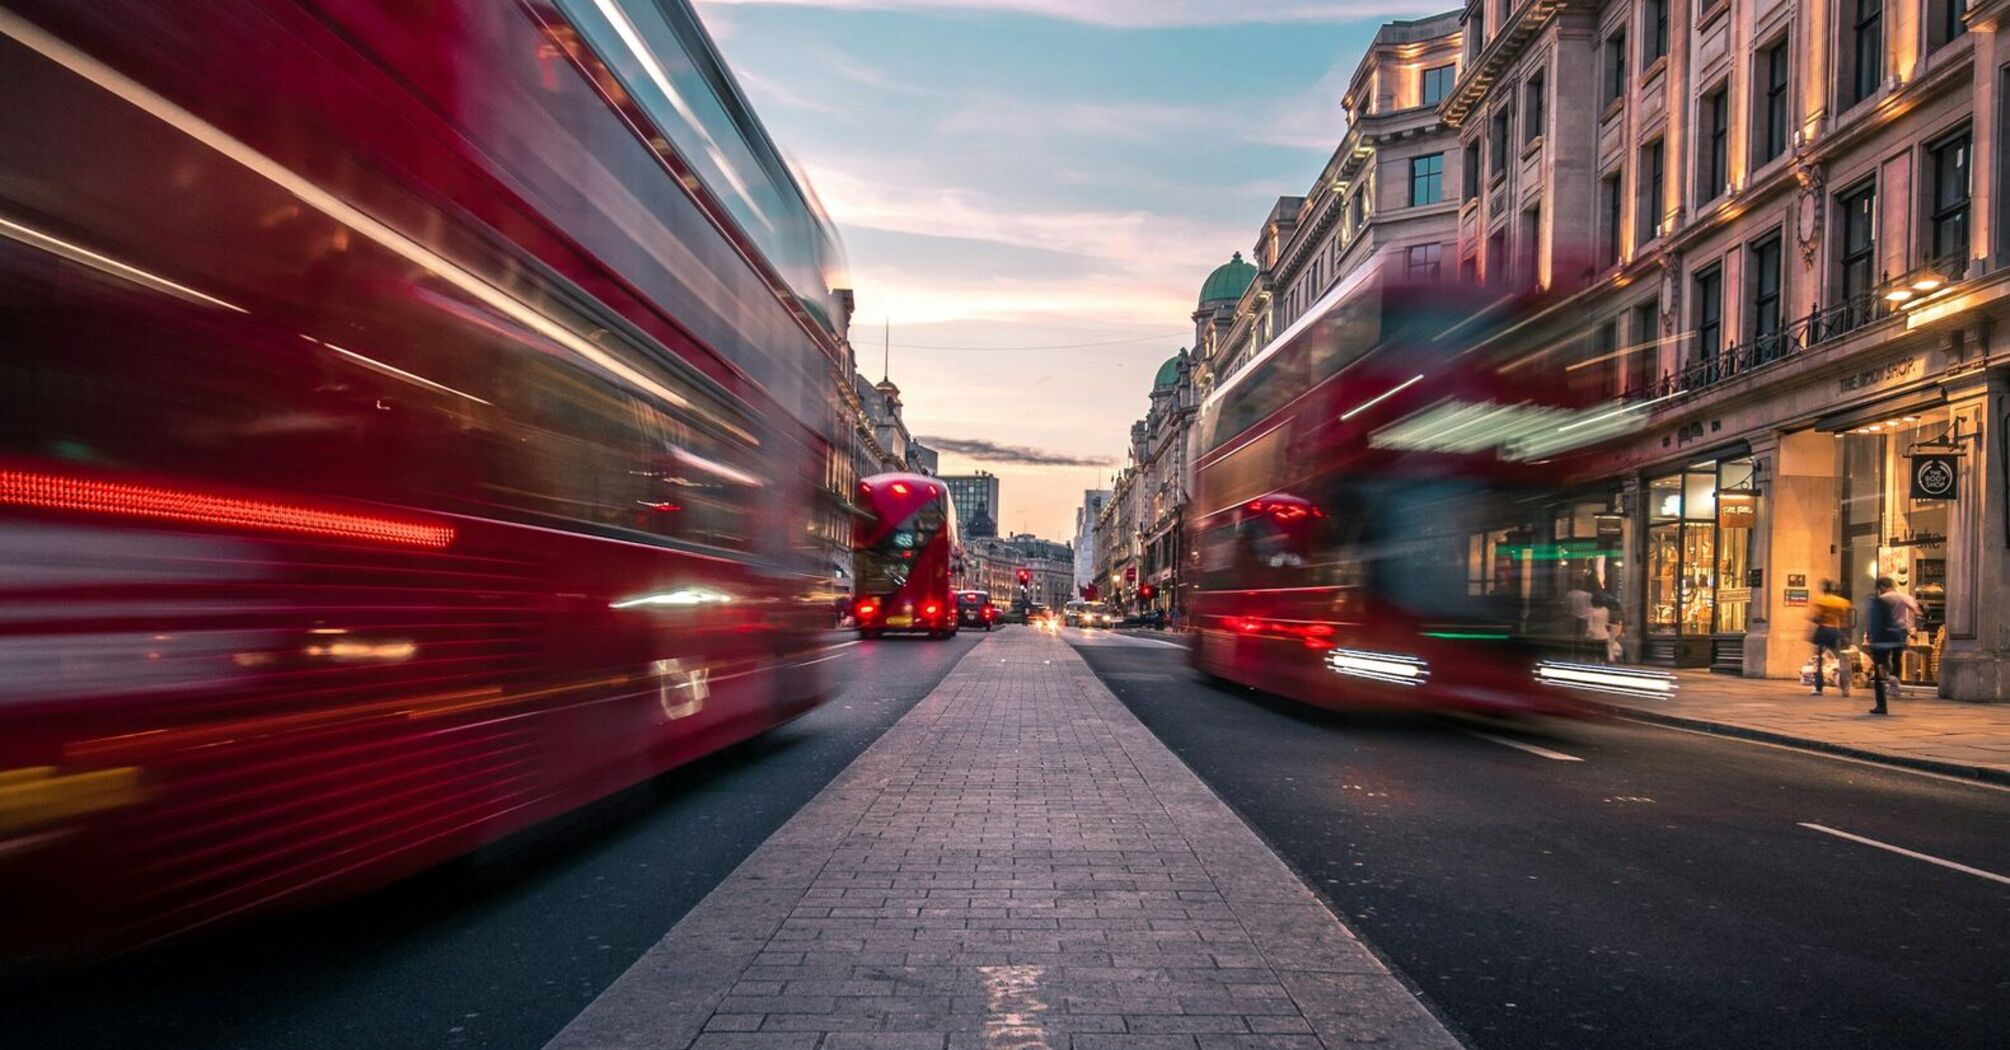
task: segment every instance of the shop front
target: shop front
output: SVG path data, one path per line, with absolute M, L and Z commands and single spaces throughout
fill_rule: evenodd
M 1838 558 L 1838 583 L 1855 608 L 1854 639 L 1868 621 L 1868 604 L 1876 598 L 1876 580 L 1886 576 L 1918 605 L 1919 613 L 1901 661 L 1901 676 L 1907 684 L 1937 684 L 1947 637 L 1949 587 L 1960 583 L 1950 579 L 1950 528 L 1965 445 L 1954 410 L 1944 404 L 1915 405 L 1869 418 L 1860 415 L 1821 428 L 1833 432 L 1840 497 L 1833 537 Z
M 1757 520 L 1758 497 L 1752 456 L 1735 454 L 1691 463 L 1676 471 L 1649 477 L 1646 482 L 1646 578 L 1641 659 L 1647 663 L 1684 667 L 1707 667 L 1730 675 L 1743 673 L 1744 642 L 1752 596 L 1752 532 Z

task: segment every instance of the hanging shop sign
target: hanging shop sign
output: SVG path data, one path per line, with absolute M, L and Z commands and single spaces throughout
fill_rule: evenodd
M 1914 453 L 1911 457 L 1911 498 L 1917 500 L 1949 500 L 1955 498 L 1957 490 L 1956 457 L 1948 453 Z
M 1750 491 L 1732 490 L 1719 490 L 1717 497 L 1718 526 L 1728 528 L 1749 528 L 1754 526 L 1756 514 L 1756 493 Z

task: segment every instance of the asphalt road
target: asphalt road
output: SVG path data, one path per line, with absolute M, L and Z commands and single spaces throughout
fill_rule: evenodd
M 829 665 L 837 692 L 832 701 L 785 727 L 621 794 L 567 820 L 384 891 L 309 914 L 232 930 L 218 937 L 76 972 L 0 981 L 0 1044 L 40 1049 L 121 1047 L 283 1050 L 384 1050 L 395 1047 L 540 1048 L 786 820 L 931 689 L 982 635 L 967 631 L 948 643 L 902 638 L 860 643 Z
M 1535 1048 L 1866 1048 L 2010 1047 L 2010 885 L 1801 826 L 1815 824 L 1997 874 L 2010 874 L 2010 792 L 1772 747 L 1621 721 L 1482 723 L 1435 717 L 1343 716 L 1201 679 L 1186 668 L 1184 652 L 1160 639 L 1069 631 L 1070 638 L 1109 687 L 1292 865 L 1475 1046 L 1484 1050 Z

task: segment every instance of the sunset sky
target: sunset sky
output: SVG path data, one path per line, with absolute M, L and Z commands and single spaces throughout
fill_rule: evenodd
M 944 449 L 944 473 L 988 469 L 1002 477 L 1002 528 L 1068 540 L 1083 488 L 1098 487 L 1123 461 L 1129 423 L 1143 413 L 1155 367 L 1190 341 L 1196 294 L 1208 271 L 1250 243 L 1276 196 L 1303 193 L 1344 130 L 1338 99 L 1374 28 L 1385 19 L 1433 13 L 1449 4 L 1394 0 L 700 0 L 700 10 L 771 132 L 822 196 L 847 245 L 858 304 L 852 335 L 862 368 L 879 378 L 883 331 L 891 326 L 891 376 L 902 389 L 910 429 Z

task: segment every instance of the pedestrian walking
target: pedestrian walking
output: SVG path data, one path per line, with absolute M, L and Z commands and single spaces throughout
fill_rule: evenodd
M 1879 715 L 1887 715 L 1887 687 L 1896 692 L 1898 658 L 1907 642 L 1908 634 L 1903 618 L 1909 615 L 1910 599 L 1896 592 L 1891 577 L 1879 577 L 1876 582 L 1877 595 L 1870 604 L 1865 642 L 1874 659 L 1873 678 L 1876 705 L 1868 713 Z
M 1589 640 L 1590 616 L 1593 603 L 1592 589 L 1594 585 L 1588 574 L 1581 574 L 1573 579 L 1571 588 L 1563 595 L 1563 627 L 1573 659 L 1582 660 Z
M 1825 653 L 1834 653 L 1837 669 L 1837 681 L 1841 695 L 1847 697 L 1850 691 L 1852 668 L 1845 662 L 1843 651 L 1845 632 L 1851 611 L 1851 604 L 1838 593 L 1838 587 L 1834 580 L 1823 580 L 1820 593 L 1811 603 L 1810 618 L 1814 625 L 1812 639 L 1815 649 L 1814 654 L 1813 695 L 1822 695 L 1824 683 L 1823 657 Z

